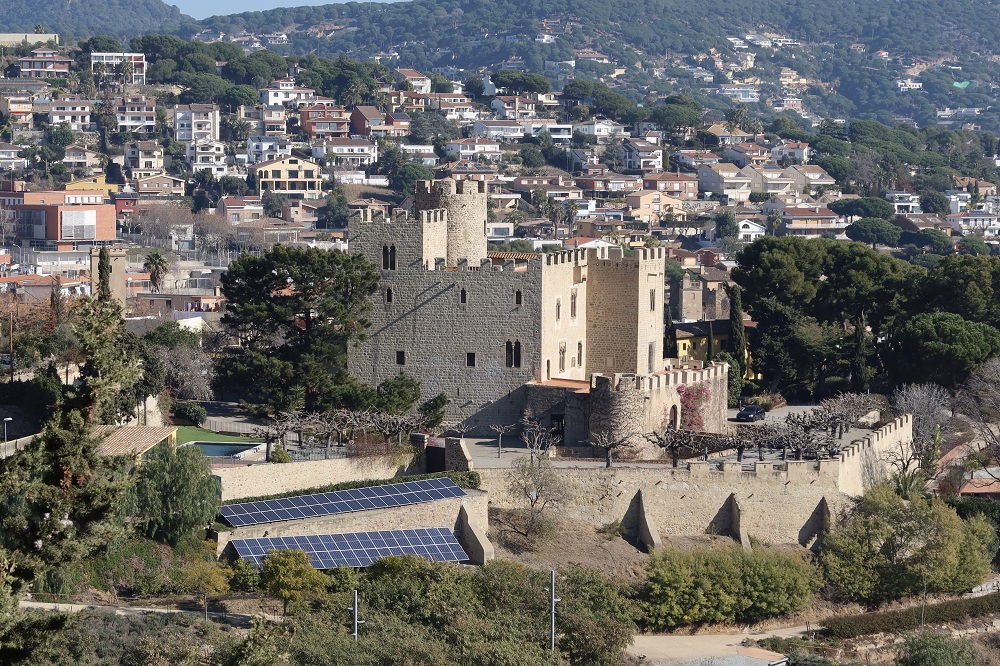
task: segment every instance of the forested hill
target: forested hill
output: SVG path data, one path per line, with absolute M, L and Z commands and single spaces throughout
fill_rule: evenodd
M 36 26 L 41 25 L 44 32 L 58 32 L 63 38 L 108 35 L 118 37 L 132 36 L 151 31 L 163 32 L 194 20 L 180 12 L 177 8 L 159 0 L 3 0 L 0 4 L 0 32 L 33 32 Z
M 253 32 L 294 31 L 293 42 L 325 52 L 388 49 L 391 45 L 415 65 L 424 58 L 433 58 L 437 49 L 453 49 L 455 62 L 493 61 L 508 52 L 532 59 L 553 59 L 587 43 L 611 55 L 630 56 L 628 46 L 647 56 L 704 52 L 708 47 L 725 45 L 724 37 L 754 31 L 773 31 L 807 42 L 865 43 L 871 50 L 882 49 L 916 56 L 945 51 L 952 53 L 995 52 L 1000 41 L 1000 6 L 988 0 L 705 0 L 695 3 L 682 0 L 415 0 L 388 4 L 355 2 L 212 17 L 200 23 L 205 27 L 232 33 L 245 29 Z M 534 43 L 542 19 L 557 19 L 573 25 L 573 32 L 551 44 Z M 526 42 L 509 44 L 505 35 L 520 35 Z

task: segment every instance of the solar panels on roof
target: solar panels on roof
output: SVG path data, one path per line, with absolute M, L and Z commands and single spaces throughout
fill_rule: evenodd
M 465 492 L 447 477 L 429 479 L 355 489 L 222 506 L 220 513 L 231 526 L 236 527 L 385 508 L 397 507 L 443 499 L 465 496 Z
M 340 566 L 365 567 L 385 556 L 411 554 L 433 561 L 463 562 L 469 558 L 449 528 L 444 527 L 336 534 L 242 539 L 234 539 L 230 542 L 241 558 L 259 569 L 267 553 L 273 550 L 301 550 L 309 555 L 315 569 L 328 569 Z

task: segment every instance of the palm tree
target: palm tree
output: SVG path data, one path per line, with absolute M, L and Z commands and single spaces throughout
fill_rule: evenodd
M 150 274 L 151 291 L 159 293 L 162 279 L 169 269 L 169 263 L 163 255 L 157 251 L 155 251 L 147 255 L 143 264 L 143 269 Z

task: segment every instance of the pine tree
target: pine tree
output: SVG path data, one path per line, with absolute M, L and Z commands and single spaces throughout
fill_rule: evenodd
M 745 377 L 747 369 L 747 343 L 745 327 L 743 322 L 742 291 L 738 284 L 726 285 L 726 291 L 730 301 L 730 315 L 729 350 L 739 369 L 739 377 Z

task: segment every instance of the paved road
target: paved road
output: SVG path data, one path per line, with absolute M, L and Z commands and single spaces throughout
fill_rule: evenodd
M 748 648 L 744 648 L 740 645 L 746 638 L 761 639 L 771 636 L 790 637 L 806 636 L 808 630 L 806 626 L 797 626 L 767 632 L 735 634 L 711 634 L 684 636 L 678 635 L 636 635 L 632 646 L 628 647 L 628 654 L 644 657 L 652 664 L 667 663 L 676 660 L 702 659 L 715 657 L 740 655 L 753 656 Z M 769 653 L 774 660 L 781 656 Z

